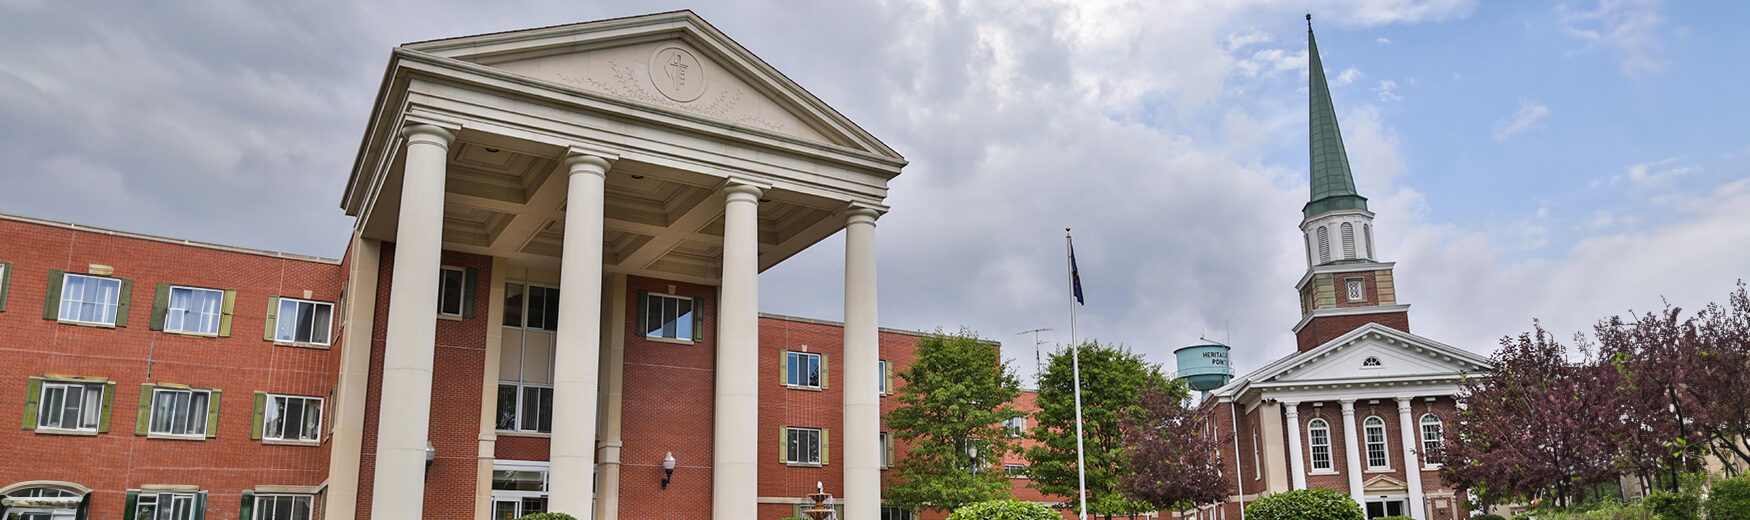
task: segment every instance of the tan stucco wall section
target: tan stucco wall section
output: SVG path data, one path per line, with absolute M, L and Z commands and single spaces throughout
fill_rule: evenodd
M 1284 448 L 1286 441 L 1285 427 L 1281 405 L 1274 401 L 1268 401 L 1260 405 L 1259 412 L 1264 462 L 1265 491 L 1269 493 L 1277 493 L 1291 490 L 1287 473 L 1287 459 Z
M 350 250 L 352 255 L 345 294 L 344 343 L 341 347 L 341 359 L 335 392 L 327 497 L 323 517 L 330 520 L 352 520 L 356 515 L 366 403 L 368 388 L 373 326 L 376 304 L 381 244 L 377 240 L 361 238 L 355 231 Z

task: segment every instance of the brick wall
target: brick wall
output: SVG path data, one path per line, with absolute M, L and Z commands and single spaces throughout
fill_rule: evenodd
M 1407 311 L 1319 317 L 1314 318 L 1296 334 L 1298 351 L 1303 352 L 1308 351 L 1368 323 L 1376 323 L 1401 331 L 1410 332 Z
M 711 509 L 714 433 L 714 405 L 717 311 L 719 302 L 716 287 L 628 276 L 626 290 L 626 321 L 617 325 L 625 328 L 625 356 L 623 396 L 621 469 L 619 502 L 621 518 L 694 518 L 706 516 Z M 636 323 L 637 291 L 705 298 L 703 343 L 674 343 L 649 340 L 638 333 Z M 661 489 L 662 461 L 667 452 L 673 452 L 678 464 L 668 490 Z M 768 333 L 762 320 L 762 336 Z

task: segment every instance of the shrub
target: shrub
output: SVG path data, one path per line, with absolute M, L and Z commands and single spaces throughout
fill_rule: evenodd
M 1713 486 L 1705 505 L 1709 520 L 1733 520 L 1750 518 L 1750 475 L 1743 475 L 1738 477 L 1720 481 Z
M 1508 520 L 1500 515 L 1490 514 L 1486 514 L 1473 517 L 1469 520 Z
M 997 500 L 971 504 L 957 509 L 946 520 L 1061 520 L 1061 516 L 1045 506 L 1036 503 L 1013 500 Z
M 1244 517 L 1255 520 L 1363 520 L 1365 516 L 1360 506 L 1347 494 L 1333 490 L 1321 488 L 1289 491 L 1266 496 L 1246 507 Z
M 517 520 L 577 520 L 574 516 L 563 513 L 546 512 L 548 513 L 531 513 L 518 518 Z
M 1378 517 L 1374 520 L 1415 520 L 1411 517 L 1398 515 L 1399 516 L 1390 516 Z
M 1656 520 L 1700 520 L 1700 497 L 1692 493 L 1655 492 L 1647 496 L 1644 501 Z

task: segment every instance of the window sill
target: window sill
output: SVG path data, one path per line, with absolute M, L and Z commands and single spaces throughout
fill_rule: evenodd
M 1325 476 L 1338 475 L 1339 473 L 1335 471 L 1329 470 L 1316 470 L 1308 473 L 1309 476 Z
M 297 441 L 289 440 L 267 439 L 265 438 L 260 441 L 265 445 L 295 446 L 316 447 L 321 445 L 321 441 Z
M 97 323 L 67 320 L 57 320 L 58 323 L 62 324 L 88 327 L 112 329 L 117 327 L 113 324 Z
M 797 385 L 790 385 L 786 384 L 785 387 L 792 390 L 798 390 L 820 392 L 825 390 L 821 387 L 805 386 Z
M 674 344 L 687 345 L 693 345 L 699 342 L 689 339 L 684 339 L 660 337 L 643 336 L 642 339 L 653 342 Z
M 331 346 L 311 343 L 290 342 L 286 341 L 275 340 L 273 344 L 276 346 L 324 350 L 329 350 Z
M 177 441 L 204 441 L 208 439 L 203 435 L 194 436 L 188 435 L 179 435 L 163 434 L 149 433 L 146 437 L 149 439 L 170 440 Z
M 1391 468 L 1375 468 L 1366 470 L 1363 472 L 1367 474 L 1386 473 L 1392 473 L 1397 471 Z
M 210 334 L 197 332 L 183 331 L 176 331 L 164 330 L 165 333 L 179 336 L 199 338 L 215 338 L 219 337 L 217 333 Z
M 38 434 L 53 435 L 80 436 L 98 436 L 99 432 L 92 430 L 76 430 L 47 427 L 38 427 L 33 430 Z
M 1437 464 L 1432 465 L 1426 465 L 1422 467 L 1422 471 L 1436 471 L 1440 470 L 1444 466 Z
M 545 438 L 549 439 L 552 437 L 550 433 L 526 432 L 500 430 L 496 430 L 496 435 L 502 437 L 515 437 L 538 438 Z
M 451 321 L 455 321 L 459 322 L 465 319 L 463 316 L 455 315 L 448 315 L 439 313 L 436 318 L 440 320 Z
M 810 463 L 790 462 L 785 463 L 788 467 L 799 468 L 819 468 L 824 467 L 824 464 L 818 463 Z

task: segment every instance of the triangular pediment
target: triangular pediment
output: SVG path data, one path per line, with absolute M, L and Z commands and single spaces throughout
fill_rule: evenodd
M 1368 324 L 1316 348 L 1299 354 L 1274 368 L 1273 373 L 1260 374 L 1256 381 L 1307 382 L 1394 378 L 1445 377 L 1461 374 L 1474 374 L 1486 371 L 1488 361 L 1480 356 L 1430 339 L 1376 324 Z
M 901 156 L 688 10 L 644 16 L 410 44 L 405 47 L 425 53 L 482 65 L 524 77 L 668 111 L 678 112 L 749 128 L 894 158 Z
M 1369 495 L 1392 494 L 1400 494 L 1407 493 L 1408 487 L 1405 482 L 1389 476 L 1384 475 L 1380 475 L 1367 480 L 1363 485 L 1364 494 Z

